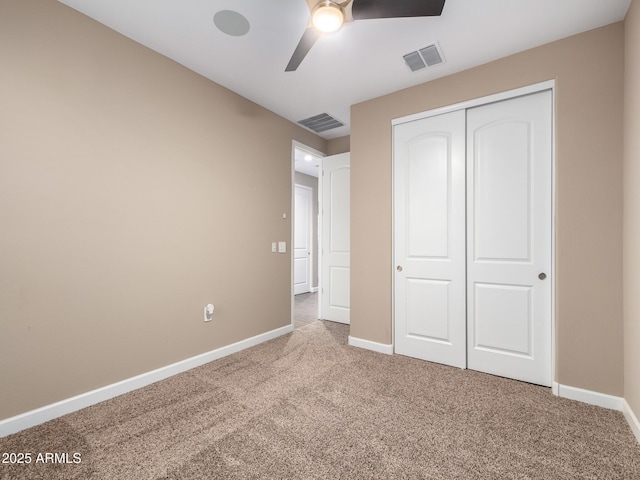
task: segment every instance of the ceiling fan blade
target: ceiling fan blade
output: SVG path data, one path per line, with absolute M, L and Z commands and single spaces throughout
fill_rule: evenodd
M 308 27 L 305 31 L 298 44 L 285 70 L 285 72 L 295 71 L 308 53 L 321 34 L 314 27 Z
M 352 13 L 354 20 L 384 18 L 414 17 L 431 16 L 440 16 L 444 7 L 445 0 L 353 0 Z

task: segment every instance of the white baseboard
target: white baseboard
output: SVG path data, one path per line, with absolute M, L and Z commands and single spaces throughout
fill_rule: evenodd
M 621 411 L 623 410 L 623 398 L 606 394 L 560 384 L 557 384 L 557 393 L 554 391 L 557 396 L 569 399 L 575 400 L 605 408 Z M 552 391 L 555 390 L 552 386 Z
M 564 385 L 552 382 L 552 393 L 557 396 L 574 400 L 622 412 L 638 442 L 640 443 L 640 422 L 627 402 L 624 398 Z
M 6 419 L 0 421 L 0 438 L 62 416 L 148 385 L 237 352 L 294 331 L 292 325 L 288 325 L 203 354 L 198 355 L 170 365 L 109 385 Z
M 640 444 L 640 422 L 627 402 L 626 399 L 623 399 L 623 406 L 622 411 L 636 438 Z
M 349 345 L 374 351 L 376 352 L 390 355 L 394 353 L 393 349 L 393 345 L 383 344 L 350 336 L 348 338 L 348 343 Z
M 310 292 L 313 293 L 317 293 L 319 291 L 319 287 L 311 287 Z

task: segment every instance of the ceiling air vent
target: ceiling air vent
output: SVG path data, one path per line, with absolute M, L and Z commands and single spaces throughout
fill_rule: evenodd
M 409 67 L 414 72 L 427 66 L 431 66 L 439 64 L 443 62 L 443 60 L 438 48 L 437 45 L 433 44 L 420 49 L 420 50 L 409 53 L 403 56 L 405 62 Z
M 425 68 L 425 63 L 419 53 L 416 51 L 405 55 L 403 57 L 406 63 L 412 71 L 416 71 L 420 69 Z
M 432 66 L 443 62 L 436 46 L 437 45 L 431 45 L 420 49 L 420 53 L 424 60 L 427 66 Z
M 345 125 L 338 120 L 326 113 L 321 114 L 299 121 L 298 123 L 304 126 L 317 133 L 319 133 L 335 128 L 340 127 Z

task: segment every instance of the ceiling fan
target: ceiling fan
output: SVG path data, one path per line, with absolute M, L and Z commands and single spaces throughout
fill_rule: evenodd
M 303 34 L 285 70 L 286 72 L 295 71 L 318 39 L 324 33 L 331 33 L 341 28 L 344 23 L 367 19 L 434 16 L 441 15 L 446 0 L 346 0 L 342 2 L 330 0 L 306 0 L 311 14 L 309 25 Z

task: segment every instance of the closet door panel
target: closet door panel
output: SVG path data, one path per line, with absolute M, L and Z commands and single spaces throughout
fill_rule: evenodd
M 464 127 L 465 117 L 464 110 L 395 126 L 394 131 L 394 204 L 395 344 L 395 353 L 460 367 L 466 366 L 465 305 L 465 223 Z
M 547 91 L 470 109 L 467 114 L 467 318 L 468 368 L 547 386 L 551 386 L 551 271 L 552 125 L 551 92 Z

